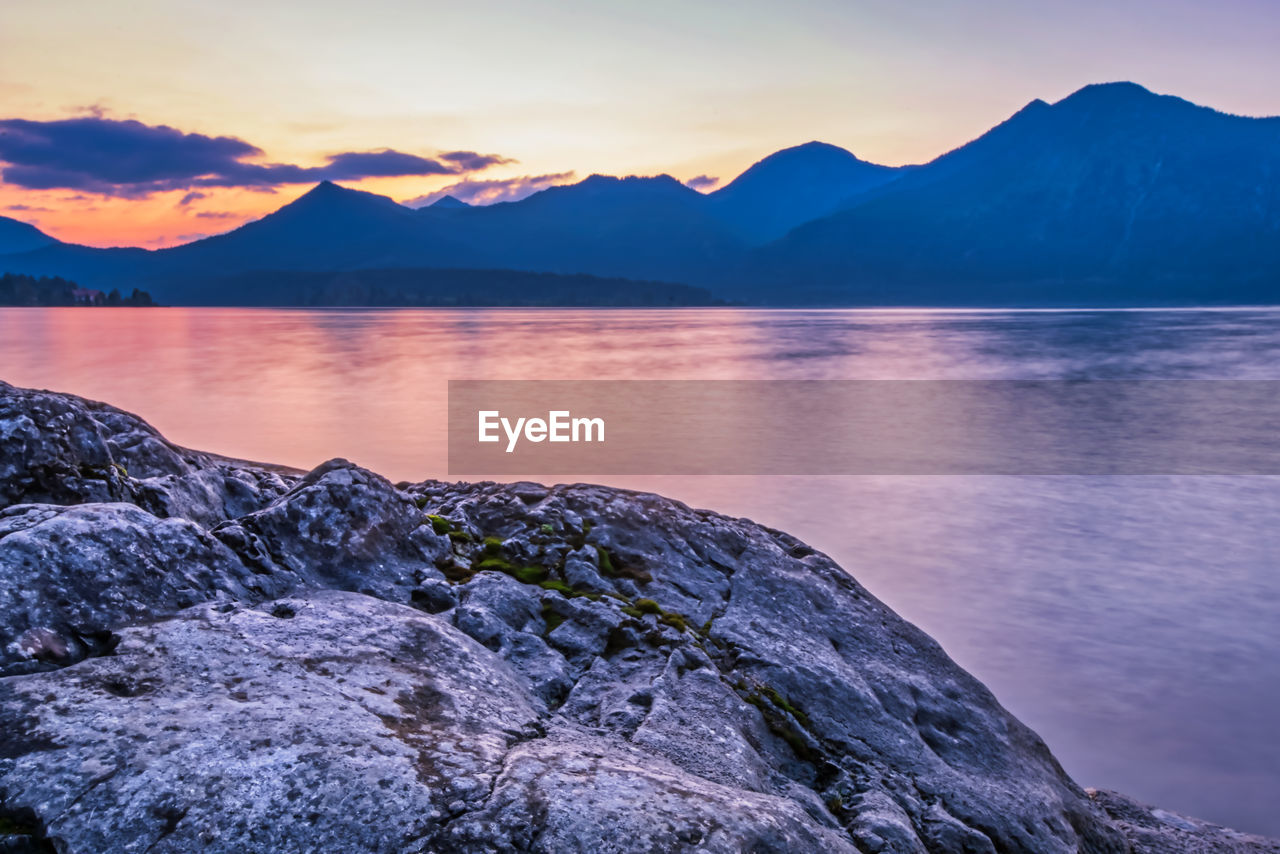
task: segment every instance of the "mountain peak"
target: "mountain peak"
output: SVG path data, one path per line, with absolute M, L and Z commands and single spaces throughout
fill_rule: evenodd
M 1122 81 L 1087 85 L 1055 103 L 1052 107 L 1059 108 L 1064 107 L 1109 110 L 1120 110 L 1133 109 L 1140 106 L 1163 105 L 1167 106 L 1180 105 L 1195 107 L 1192 103 L 1176 97 L 1157 94 L 1136 83 Z
M 365 191 L 348 188 L 326 180 L 319 183 L 292 202 L 277 210 L 276 214 L 286 211 L 313 210 L 359 206 L 392 209 L 408 210 L 388 197 Z
M 449 209 L 454 209 L 469 208 L 473 206 L 455 197 L 455 196 L 446 194 L 427 206 L 428 208 Z
M 317 184 L 301 196 L 298 199 L 313 198 L 336 197 L 349 192 L 360 192 L 345 188 L 329 180 L 324 180 Z
M 1062 100 L 1065 101 L 1074 99 L 1111 100 L 1125 100 L 1139 98 L 1157 97 L 1153 92 L 1138 84 L 1128 81 L 1115 81 L 1086 85 Z
M 707 197 L 722 219 L 742 238 L 757 243 L 777 238 L 801 223 L 830 214 L 848 199 L 891 180 L 898 173 L 894 169 L 862 161 L 846 149 L 819 141 L 812 141 L 772 153 L 755 163 L 727 185 L 711 193 Z
M 60 242 L 45 234 L 34 226 L 16 219 L 0 216 L 0 254 L 5 254 L 25 252 Z

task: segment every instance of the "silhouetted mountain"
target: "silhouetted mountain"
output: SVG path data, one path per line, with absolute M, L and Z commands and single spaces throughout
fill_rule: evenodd
M 63 276 L 97 289 L 145 287 L 166 303 L 187 303 L 213 277 L 234 277 L 266 287 L 258 271 L 413 270 L 420 281 L 445 282 L 440 270 L 508 270 L 699 285 L 735 302 L 861 304 L 1130 304 L 1254 302 L 1280 303 L 1280 118 L 1256 119 L 1227 115 L 1127 83 L 1090 86 L 1052 105 L 1037 100 L 976 140 L 925 165 L 895 170 L 864 162 L 834 146 L 813 142 L 768 156 L 718 192 L 702 196 L 669 176 L 616 178 L 594 175 L 576 184 L 549 188 L 519 201 L 474 207 L 447 198 L 415 211 L 383 197 L 323 183 L 278 211 L 223 235 L 167 250 L 101 249 L 59 244 L 14 220 L 0 220 L 0 242 L 18 234 L 17 251 L 0 257 L 0 272 Z M 448 299 L 433 283 L 411 299 Z M 388 298 L 385 278 L 367 286 Z
M 708 195 L 712 210 L 742 238 L 753 243 L 762 243 L 781 237 L 796 226 L 833 213 L 866 191 L 895 179 L 904 171 L 862 161 L 843 148 L 815 141 L 777 152 L 758 162 L 729 184 Z
M 26 252 L 57 243 L 55 239 L 45 234 L 35 227 L 26 223 L 11 218 L 0 216 L 0 255 Z
M 445 195 L 434 202 L 427 207 L 442 209 L 471 208 L 471 205 L 451 195 Z
M 699 281 L 716 278 L 724 268 L 737 262 L 745 248 L 708 209 L 707 199 L 669 176 L 619 178 L 594 175 L 576 184 L 552 187 L 515 202 L 451 212 L 447 220 L 436 220 L 437 233 L 446 233 L 480 253 L 482 263 L 452 264 L 446 266 L 486 266 L 560 273 L 588 273 L 593 275 L 669 281 Z
M 756 256 L 764 280 L 811 288 L 810 298 L 839 302 L 1034 303 L 1051 302 L 1280 301 L 1280 118 L 1256 119 L 1227 115 L 1127 83 L 1089 86 L 1053 105 L 1037 100 L 980 138 L 872 192 L 845 211 L 803 226 Z
M 326 181 L 268 216 L 242 226 L 226 234 L 157 252 L 155 271 L 160 276 L 183 275 L 192 270 L 218 269 L 226 273 L 265 269 L 322 271 L 384 266 L 393 260 L 429 262 L 447 256 L 452 259 L 460 254 L 459 249 L 426 229 L 413 211 L 383 196 L 341 187 Z

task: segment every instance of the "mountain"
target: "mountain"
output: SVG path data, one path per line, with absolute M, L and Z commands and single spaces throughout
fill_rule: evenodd
M 11 218 L 0 216 L 0 255 L 26 252 L 59 242 L 33 226 Z
M 717 298 L 748 303 L 1030 305 L 1280 303 L 1280 119 L 1230 116 L 1128 83 L 1089 86 L 1054 104 L 1035 100 L 985 135 L 925 165 L 896 169 L 870 164 L 835 146 L 812 142 L 767 156 L 722 189 L 704 196 L 666 175 L 618 178 L 594 175 L 576 184 L 552 187 L 518 201 L 476 207 L 447 199 L 414 211 L 381 196 L 323 183 L 277 211 L 225 234 L 166 250 L 101 249 L 61 244 L 14 220 L 0 220 L 0 241 L 17 239 L 0 272 L 61 276 L 100 289 L 143 287 L 167 304 L 183 304 L 203 293 L 195 282 L 265 271 L 328 273 L 363 270 L 418 270 L 424 281 L 440 282 L 439 270 L 513 271 L 685 284 L 713 289 Z
M 473 206 L 451 195 L 445 195 L 428 206 L 429 208 L 450 209 L 469 208 Z
M 344 188 L 326 181 L 268 216 L 224 234 L 158 252 L 153 273 L 164 276 L 185 275 L 190 271 L 207 271 L 211 266 L 225 273 L 262 269 L 323 271 L 385 266 L 393 259 L 437 263 L 442 257 L 455 258 L 461 254 L 460 248 L 430 232 L 412 210 L 376 194 Z
M 741 259 L 746 247 L 708 208 L 706 197 L 667 175 L 620 178 L 593 174 L 579 183 L 548 188 L 519 201 L 448 211 L 446 216 L 430 217 L 430 231 L 472 248 L 469 265 L 569 274 L 577 273 L 648 280 L 690 282 L 713 280 Z
M 754 255 L 753 266 L 765 288 L 782 281 L 809 290 L 809 298 L 835 302 L 1038 303 L 1051 302 L 1275 302 L 1280 300 L 1280 118 L 1250 118 L 1228 115 L 1128 83 L 1089 86 L 1054 104 L 1035 101 L 978 139 L 871 192 L 845 210 L 803 226 Z
M 781 237 L 796 226 L 833 213 L 862 193 L 893 180 L 905 171 L 862 161 L 843 148 L 816 141 L 777 152 L 756 163 L 728 185 L 708 195 L 711 209 L 741 237 L 752 243 L 762 243 Z

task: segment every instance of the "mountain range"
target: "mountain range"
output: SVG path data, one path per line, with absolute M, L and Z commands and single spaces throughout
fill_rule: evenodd
M 703 195 L 668 176 L 619 178 L 594 175 L 576 184 L 553 187 L 517 201 L 474 207 L 449 197 L 421 210 L 326 182 L 273 213 L 222 235 L 163 250 L 99 249 L 60 243 L 26 224 L 0 217 L 0 272 L 59 275 L 95 288 L 142 286 L 167 303 L 209 302 L 221 276 L 238 281 L 237 299 L 254 301 L 246 282 L 263 281 L 266 272 L 331 273 L 377 269 L 448 285 L 450 270 L 514 271 L 601 278 L 600 288 L 617 287 L 620 279 L 700 285 L 719 299 L 748 304 L 949 305 L 1207 304 L 1280 302 L 1280 119 L 1232 116 L 1128 83 L 1091 85 L 1053 104 L 1037 100 L 977 139 L 924 165 L 894 168 L 869 163 L 836 146 L 813 142 L 769 155 L 721 189 Z M 263 299 L 291 301 L 286 288 L 264 289 Z M 316 277 L 294 276 L 298 290 L 312 287 Z M 292 302 L 311 304 L 316 295 L 300 291 Z

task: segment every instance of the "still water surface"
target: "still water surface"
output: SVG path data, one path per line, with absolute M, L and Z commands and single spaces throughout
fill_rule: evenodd
M 1275 725 L 1280 685 L 1280 477 L 609 477 L 614 485 L 645 489 L 791 531 L 834 557 L 874 593 L 939 640 L 954 658 L 985 681 L 1008 708 L 1043 735 L 1069 772 L 1084 785 L 1116 788 L 1148 801 L 1248 830 L 1280 835 L 1280 742 Z M 0 380 L 98 398 L 140 414 L 180 445 L 305 468 L 341 455 L 397 480 L 445 477 L 446 379 L 902 379 L 1193 378 L 1280 379 L 1280 311 L 1043 311 L 478 310 L 0 309 Z

